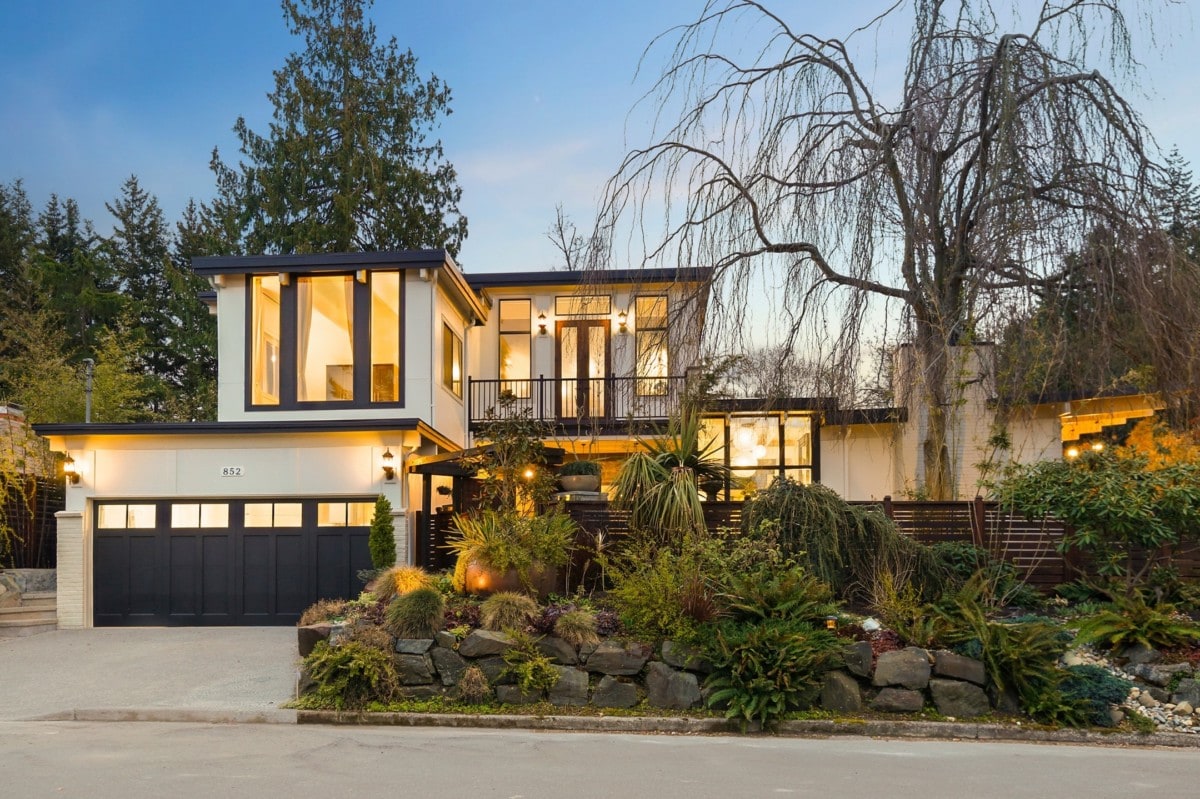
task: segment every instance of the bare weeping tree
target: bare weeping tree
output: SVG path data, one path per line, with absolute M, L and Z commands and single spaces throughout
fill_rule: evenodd
M 656 114 L 649 145 L 630 152 L 608 186 L 600 220 L 602 229 L 633 231 L 619 238 L 646 264 L 714 266 L 727 320 L 744 331 L 761 285 L 779 287 L 788 342 L 826 338 L 832 344 L 822 358 L 853 374 L 862 332 L 880 305 L 911 345 L 911 369 L 926 419 L 921 446 L 924 488 L 934 499 L 953 496 L 960 464 L 952 463 L 951 435 L 963 389 L 963 362 L 997 302 L 1062 280 L 1065 254 L 1098 226 L 1135 239 L 1150 223 L 1146 188 L 1156 173 L 1148 132 L 1115 83 L 1093 66 L 1098 60 L 1114 75 L 1125 76 L 1133 60 L 1130 22 L 1149 23 L 1148 8 L 1133 0 L 1047 0 L 1024 20 L 997 1 L 900 0 L 842 40 L 806 34 L 756 0 L 713 0 L 695 22 L 670 31 L 674 51 L 646 101 Z M 911 25 L 906 65 L 889 71 L 871 43 L 885 40 Z M 1100 274 L 1097 285 L 1113 285 L 1113 275 Z

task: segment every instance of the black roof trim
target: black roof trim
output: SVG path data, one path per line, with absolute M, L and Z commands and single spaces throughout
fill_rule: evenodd
M 331 420 L 323 421 L 295 420 L 218 422 L 114 423 L 90 424 L 73 423 L 63 424 L 34 424 L 34 431 L 43 436 L 56 435 L 66 436 L 83 435 L 194 435 L 307 433 L 350 432 L 366 432 L 380 430 L 418 430 L 422 428 L 432 429 L 422 420 L 414 418 L 386 418 L 380 419 Z
M 474 273 L 465 275 L 468 282 L 474 289 L 501 288 L 532 286 L 579 286 L 625 284 L 700 283 L 709 280 L 714 270 L 709 267 L 690 267 L 675 269 L 631 269 L 485 273 Z
M 872 424 L 903 423 L 908 421 L 908 409 L 901 407 L 883 407 L 879 408 L 846 409 L 826 411 L 824 422 L 826 425 L 833 426 L 864 424 Z
M 780 397 L 778 398 L 740 398 L 714 399 L 708 401 L 705 416 L 712 412 L 721 413 L 742 413 L 792 411 L 830 411 L 836 408 L 836 399 L 816 397 Z
M 333 269 L 381 267 L 408 269 L 438 267 L 447 263 L 454 264 L 453 259 L 445 249 L 395 251 L 235 256 L 211 256 L 194 258 L 192 262 L 193 271 L 198 275 L 243 274 L 280 272 L 298 273 L 327 271 Z

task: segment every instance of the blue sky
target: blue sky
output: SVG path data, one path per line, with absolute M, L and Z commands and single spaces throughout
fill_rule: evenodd
M 238 155 L 231 128 L 240 114 L 259 132 L 268 126 L 273 71 L 299 43 L 288 35 L 277 0 L 38 0 L 0 0 L 0 183 L 22 178 L 36 208 L 53 193 L 74 197 L 103 233 L 111 227 L 105 207 L 131 173 L 158 198 L 171 222 L 190 198 L 208 200 L 214 187 L 208 159 L 215 145 L 229 161 Z M 639 59 L 654 36 L 699 14 L 703 0 L 521 0 L 377 0 L 373 15 L 381 38 L 395 36 L 418 57 L 421 74 L 435 73 L 454 90 L 453 112 L 439 131 L 448 157 L 457 167 L 471 233 L 460 258 L 471 272 L 551 267 L 557 255 L 544 236 L 559 202 L 581 225 L 589 220 L 602 187 L 628 148 L 647 139 L 646 112 L 629 113 L 665 60 L 664 49 L 652 54 L 643 75 L 635 77 Z M 1160 18 L 1159 45 L 1144 54 L 1143 96 L 1133 98 L 1162 145 L 1176 145 L 1200 169 L 1200 52 L 1188 10 L 1179 6 Z M 823 36 L 844 35 L 886 4 L 880 0 L 778 0 L 772 4 L 798 28 Z M 875 69 L 885 73 L 900 55 L 883 42 Z

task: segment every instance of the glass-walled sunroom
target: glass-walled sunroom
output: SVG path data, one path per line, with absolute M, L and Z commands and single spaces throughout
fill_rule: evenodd
M 777 477 L 787 477 L 803 484 L 809 484 L 819 479 L 819 455 L 816 450 L 818 419 L 816 413 L 788 411 L 730 413 L 706 418 L 702 421 L 701 444 L 711 446 L 711 458 L 723 462 L 731 471 L 725 499 L 740 501 L 765 488 Z

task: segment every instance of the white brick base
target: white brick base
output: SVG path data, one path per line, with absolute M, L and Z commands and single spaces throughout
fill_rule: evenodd
M 55 514 L 57 522 L 57 596 L 56 600 L 59 629 L 90 627 L 92 622 L 89 608 L 88 565 L 91 554 L 84 528 L 82 511 L 61 511 Z

